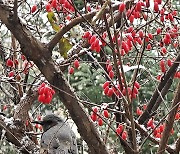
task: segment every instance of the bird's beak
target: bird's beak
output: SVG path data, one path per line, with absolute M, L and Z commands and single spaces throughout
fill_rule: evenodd
M 34 121 L 30 122 L 33 123 L 43 125 L 43 121 Z

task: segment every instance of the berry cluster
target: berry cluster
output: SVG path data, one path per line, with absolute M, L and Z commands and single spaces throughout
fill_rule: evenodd
M 99 39 L 98 39 L 96 35 L 92 35 L 92 33 L 88 31 L 87 32 L 86 31 L 82 37 L 85 39 L 87 39 L 89 44 L 91 45 L 90 48 L 92 51 L 97 51 L 95 52 L 99 53 L 101 49 L 100 45 L 101 47 L 102 43 Z
M 58 12 L 61 11 L 65 13 L 68 13 L 70 10 L 70 12 L 74 12 L 74 8 L 71 4 L 71 1 L 67 0 L 50 0 L 45 6 L 45 8 L 47 12 L 51 12 L 53 10 L 51 9 L 56 9 Z M 38 7 L 36 6 L 38 5 L 33 5 L 31 8 L 31 13 L 37 12 L 36 11 Z
M 127 132 L 128 131 L 124 130 L 124 126 L 121 124 L 119 124 L 119 125 L 116 129 L 117 136 L 118 135 L 122 137 L 122 139 L 127 140 Z
M 136 108 L 136 113 L 138 116 L 142 115 L 143 111 L 144 110 L 148 107 L 147 106 L 145 103 L 143 106 L 143 110 L 139 107 Z
M 38 101 L 43 103 L 44 104 L 50 104 L 51 101 L 53 96 L 55 93 L 55 91 L 49 86 L 45 83 L 43 83 L 39 86 L 38 91 L 38 95 L 39 93 L 38 100 Z
M 106 96 L 111 97 L 113 96 L 113 94 L 117 96 L 118 97 L 122 97 L 121 93 L 122 94 L 125 96 L 126 96 L 126 91 L 125 87 L 120 88 L 122 87 L 119 85 L 119 84 L 115 86 L 111 85 L 111 82 L 110 81 L 106 81 L 103 85 L 104 93 Z M 129 87 L 127 88 L 129 96 L 133 99 L 134 97 L 135 99 L 138 93 L 140 88 L 140 84 L 136 81 L 135 81 L 133 89 Z
M 8 77 L 13 77 L 18 81 L 22 80 L 21 79 L 21 77 L 20 73 L 16 73 L 16 72 L 19 67 L 23 67 L 21 69 L 23 70 L 22 73 L 27 74 L 29 70 L 33 65 L 33 64 L 34 63 L 30 62 L 27 61 L 25 56 L 23 55 L 21 55 L 21 59 L 17 59 L 9 58 L 6 60 L 6 65 L 9 69 L 10 71 L 8 73 Z M 22 65 L 19 66 L 20 60 L 22 60 Z
M 171 67 L 174 62 L 170 59 L 167 59 L 166 63 L 165 60 L 162 59 L 159 64 L 161 71 L 161 72 L 165 73 L 166 71 L 167 66 L 170 67 Z M 180 78 L 180 71 L 177 71 L 174 76 L 174 78 Z M 157 78 L 159 81 L 161 79 L 161 75 L 158 75 Z M 167 65 L 166 66 L 166 64 L 167 64 Z
M 74 67 L 71 66 L 69 69 L 69 74 L 73 74 L 74 72 L 74 68 L 78 69 L 80 65 L 78 60 L 76 59 L 73 64 Z
M 92 109 L 93 113 L 92 111 L 91 116 L 92 121 L 96 122 L 97 120 L 98 125 L 101 126 L 103 125 L 103 122 L 102 117 L 101 119 L 98 115 L 102 114 L 103 117 L 108 118 L 109 118 L 109 114 L 108 110 L 104 109 L 101 113 L 98 107 L 93 107 Z
M 154 137 L 158 138 L 162 138 L 161 137 L 163 130 L 164 132 L 165 124 L 161 124 L 156 128 L 154 127 L 156 127 L 154 123 L 155 123 L 153 118 L 149 119 L 149 121 L 147 123 L 147 127 L 151 129 L 154 129 L 153 133 Z M 171 136 L 174 132 L 173 128 L 172 127 L 171 134 Z
M 64 11 L 62 12 L 67 13 L 67 11 L 69 11 L 74 12 L 74 8 L 71 4 L 71 1 L 67 0 L 53 0 L 49 1 L 48 5 L 47 3 L 45 7 L 47 12 L 53 11 L 52 10 L 53 8 L 57 10 L 58 11 Z

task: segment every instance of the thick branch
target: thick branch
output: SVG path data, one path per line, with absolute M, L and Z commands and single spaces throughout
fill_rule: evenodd
M 176 91 L 173 103 L 171 108 L 172 108 L 171 112 L 170 112 L 165 124 L 165 131 L 164 129 L 163 133 L 160 143 L 158 150 L 158 154 L 163 154 L 166 148 L 166 146 L 171 130 L 172 130 L 175 117 L 176 114 L 179 106 L 177 104 L 179 103 L 180 99 L 180 81 Z

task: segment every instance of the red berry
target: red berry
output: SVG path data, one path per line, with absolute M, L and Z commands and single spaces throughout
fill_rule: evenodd
M 136 112 L 136 113 L 138 116 L 142 114 L 143 113 L 142 110 L 141 111 L 139 107 L 137 107 Z
M 161 4 L 162 2 L 162 0 L 156 0 L 158 4 Z
M 120 128 L 119 127 L 118 129 L 117 127 L 116 132 L 119 136 L 121 132 Z
M 38 96 L 38 101 L 40 102 L 44 102 L 45 100 L 45 95 L 43 94 Z
M 162 72 L 165 72 L 166 71 L 165 62 L 166 61 L 162 60 L 160 62 L 160 67 Z
M 134 20 L 134 15 L 131 14 L 130 18 L 129 16 L 129 20 L 132 24 Z
M 157 34 L 157 35 L 161 33 L 161 28 L 157 28 L 156 32 Z
M 15 76 L 14 75 L 14 71 L 10 71 L 12 72 L 9 72 L 8 76 L 11 77 Z
M 146 6 L 147 8 L 150 7 L 150 0 L 146 0 Z
M 153 131 L 153 135 L 156 136 L 158 132 L 159 133 L 160 133 L 159 128 L 157 128 Z
M 97 106 L 96 106 L 92 108 L 93 112 L 96 113 L 97 113 L 99 109 L 98 108 Z
M 120 134 L 122 132 L 124 128 L 122 124 L 119 124 L 118 128 L 120 129 Z
M 176 113 L 175 118 L 175 120 L 179 120 L 180 118 L 180 113 Z
M 55 8 L 57 7 L 57 2 L 58 4 L 57 0 L 52 0 L 51 5 L 54 9 Z
M 165 9 L 163 7 L 160 11 L 160 14 L 163 15 L 164 15 Z
M 87 31 L 87 33 L 86 31 L 82 37 L 85 38 L 89 38 L 87 39 L 91 38 L 92 35 L 91 32 Z
M 79 67 L 79 61 L 76 59 L 74 62 L 74 66 L 77 70 Z
M 168 15 L 169 20 L 172 21 L 174 20 L 174 18 L 172 14 L 170 12 Z
M 113 68 L 111 64 L 110 63 L 107 67 L 107 71 L 110 72 L 112 69 Z
M 150 32 L 148 35 L 148 37 L 152 40 L 153 40 L 153 36 Z
M 51 10 L 51 4 L 48 3 L 45 7 L 47 12 L 50 12 Z
M 91 117 L 91 119 L 95 122 L 97 119 L 97 115 L 96 114 L 92 114 Z
M 151 129 L 154 129 L 155 127 L 155 125 L 153 123 L 151 126 Z
M 9 67 L 13 67 L 14 64 L 12 60 L 10 59 L 9 58 L 6 62 L 6 65 Z
M 69 69 L 69 74 L 73 74 L 74 73 L 74 69 L 75 68 L 71 67 Z
M 37 6 L 35 4 L 31 9 L 31 13 L 33 13 L 37 10 Z
M 99 53 L 101 49 L 100 45 L 99 45 L 95 47 L 95 51 L 98 53 Z
M 136 4 L 136 10 L 140 12 L 141 12 L 141 2 L 139 0 Z
M 160 18 L 161 22 L 164 22 L 164 15 L 161 15 Z
M 147 46 L 147 50 L 151 50 L 152 49 L 151 44 L 148 44 Z
M 43 90 L 43 93 L 46 95 L 48 95 L 50 90 L 48 86 L 45 86 Z
M 172 62 L 169 58 L 167 61 L 167 64 L 170 68 L 172 66 Z
M 47 96 L 44 101 L 45 104 L 49 104 L 50 103 L 52 99 L 52 95 L 48 96 Z
M 153 124 L 153 119 L 152 118 L 150 119 L 149 120 L 147 124 L 147 127 L 151 127 Z
M 22 61 L 26 60 L 26 57 L 23 55 L 21 55 L 21 57 Z
M 164 129 L 164 125 L 162 123 L 159 127 L 160 133 L 162 133 Z
M 138 90 L 136 86 L 133 87 L 133 92 L 134 94 L 138 94 Z
M 177 11 L 175 10 L 173 10 L 172 13 L 173 16 L 177 16 Z
M 44 87 L 40 87 L 39 89 L 38 87 L 38 94 L 41 95 L 44 93 Z
M 119 6 L 119 12 L 121 12 L 122 13 L 125 9 L 125 3 L 121 3 Z
M 101 126 L 103 125 L 103 121 L 100 117 L 98 120 L 98 125 Z
M 160 82 L 162 75 L 158 75 L 157 77 L 157 81 L 158 79 Z
M 136 81 L 135 80 L 134 86 L 138 89 L 140 89 L 140 84 Z
M 112 96 L 114 92 L 112 88 L 109 88 L 107 95 L 109 97 L 111 97 Z
M 107 95 L 108 95 L 109 87 L 108 85 L 104 90 L 104 94 Z
M 127 31 L 129 33 L 130 33 L 135 30 L 134 29 L 132 26 L 130 26 Z
M 154 136 L 157 138 L 161 138 L 161 134 L 159 133 L 158 133 Z
M 147 104 L 143 104 L 143 109 L 146 110 L 147 106 Z
M 165 36 L 165 38 L 169 39 L 167 40 L 171 39 L 171 35 L 168 33 L 166 33 Z
M 154 2 L 154 11 L 157 12 L 159 11 L 159 7 L 157 2 Z
M 109 118 L 109 114 L 108 110 L 104 110 L 103 113 L 104 117 Z
M 43 82 L 40 87 L 45 87 L 46 83 Z
M 92 46 L 92 42 L 93 44 L 95 42 L 96 38 L 96 36 L 94 35 L 90 38 L 89 42 Z M 95 45 L 96 44 L 94 44 L 94 45 Z
M 108 85 L 109 87 L 110 81 L 106 81 L 103 85 L 103 89 L 105 89 Z
M 127 132 L 125 131 L 123 131 L 122 135 L 122 139 L 125 140 L 127 139 Z
M 142 30 L 140 30 L 139 33 L 139 37 L 143 38 L 144 36 L 144 34 Z
M 109 76 L 112 80 L 114 77 L 114 72 L 111 70 L 109 73 Z
M 100 44 L 100 43 L 99 39 L 97 39 L 93 42 L 95 43 L 95 47 L 99 46 Z
M 167 53 L 167 51 L 165 47 L 162 47 L 161 50 L 162 53 L 165 54 Z

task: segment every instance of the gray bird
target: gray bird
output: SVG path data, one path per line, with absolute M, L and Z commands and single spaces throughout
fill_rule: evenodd
M 78 154 L 78 150 L 77 146 L 76 137 L 74 133 L 67 122 L 68 121 L 65 121 L 61 118 L 54 115 L 55 114 L 51 114 L 45 116 L 42 121 L 35 121 L 32 123 L 36 123 L 42 125 L 44 131 L 41 137 L 41 148 L 40 153 L 43 154 Z

